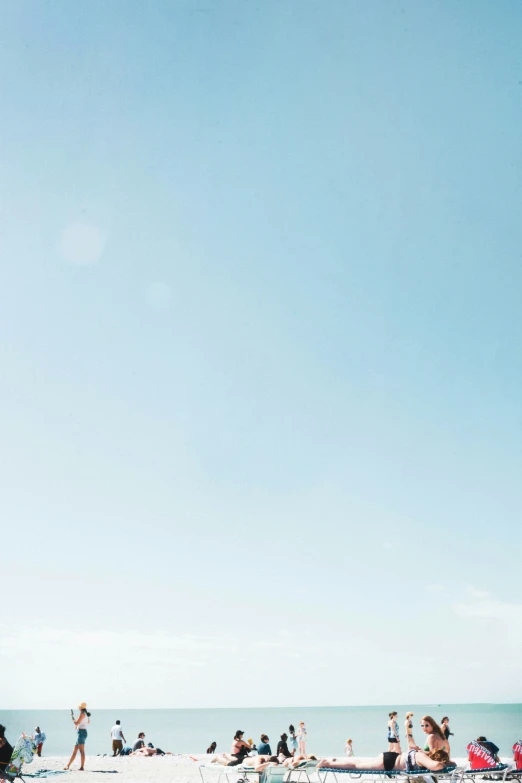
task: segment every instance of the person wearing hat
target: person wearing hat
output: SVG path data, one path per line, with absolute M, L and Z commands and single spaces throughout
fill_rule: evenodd
M 85 742 L 87 738 L 87 727 L 90 723 L 90 714 L 87 710 L 87 706 L 85 702 L 82 702 L 78 707 L 80 713 L 77 719 L 75 719 L 73 711 L 71 709 L 71 718 L 77 730 L 77 740 L 70 759 L 67 765 L 64 769 L 68 771 L 77 754 L 79 749 L 81 761 L 80 771 L 84 771 L 85 757 Z
M 46 736 L 44 732 L 41 732 L 40 727 L 35 727 L 35 733 L 33 739 L 35 744 L 38 757 L 41 757 L 43 744 L 46 739 Z

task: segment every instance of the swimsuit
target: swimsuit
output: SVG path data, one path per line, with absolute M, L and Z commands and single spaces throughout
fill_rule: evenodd
M 389 772 L 393 770 L 397 759 L 400 754 L 393 752 L 383 752 L 383 760 L 384 770 Z
M 397 721 L 394 721 L 393 725 L 393 729 L 392 727 L 388 727 L 388 742 L 391 743 L 398 743 L 399 741 L 397 738 L 399 733 L 398 730 L 398 725 Z

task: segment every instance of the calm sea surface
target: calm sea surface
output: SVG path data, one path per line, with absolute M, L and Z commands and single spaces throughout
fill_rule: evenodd
M 267 732 L 274 750 L 281 733 L 288 730 L 289 724 L 305 720 L 308 731 L 308 751 L 317 754 L 342 754 L 346 737 L 352 738 L 356 755 L 372 755 L 387 749 L 386 734 L 389 706 L 377 707 L 358 707 L 235 709 L 93 710 L 86 749 L 88 755 L 111 754 L 110 730 L 116 719 L 120 719 L 127 742 L 131 745 L 140 731 L 146 732 L 146 740 L 163 749 L 181 753 L 204 753 L 211 741 L 217 741 L 218 751 L 229 751 L 233 734 L 240 728 L 257 742 L 261 733 Z M 522 704 L 462 704 L 448 705 L 394 706 L 399 712 L 401 737 L 403 733 L 404 712 L 414 710 L 414 735 L 418 743 L 423 735 L 418 725 L 422 714 L 430 714 L 437 720 L 449 714 L 451 728 L 455 735 L 452 739 L 452 756 L 464 756 L 467 743 L 482 734 L 499 746 L 501 755 L 510 756 L 514 741 L 522 738 Z M 6 736 L 12 743 L 22 732 L 31 733 L 38 724 L 47 735 L 43 755 L 65 755 L 71 751 L 76 739 L 68 710 L 46 710 L 0 711 L 0 722 L 6 726 Z

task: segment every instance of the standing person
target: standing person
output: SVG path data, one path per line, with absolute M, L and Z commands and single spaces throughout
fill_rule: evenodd
M 68 771 L 77 754 L 78 750 L 80 751 L 80 756 L 81 762 L 80 771 L 84 771 L 85 757 L 85 744 L 88 734 L 87 727 L 90 723 L 90 717 L 91 713 L 88 712 L 86 703 L 82 702 L 78 707 L 80 714 L 76 720 L 71 709 L 71 718 L 77 731 L 77 739 L 70 759 L 67 765 L 64 769 Z
M 294 726 L 290 723 L 289 730 L 290 737 L 289 740 L 289 748 L 293 756 L 295 756 L 298 748 L 298 743 Z
M 298 747 L 298 751 L 299 755 L 306 755 L 306 750 L 307 732 L 304 721 L 300 721 L 297 733 Z
M 446 716 L 442 718 L 441 723 L 440 725 L 446 740 L 449 740 L 449 736 L 454 736 L 454 734 L 450 731 L 449 724 L 449 717 Z
M 350 757 L 354 755 L 354 753 L 352 743 L 352 739 L 348 739 L 346 740 L 345 749 L 345 755 L 346 757 Z
M 405 731 L 406 741 L 408 745 L 410 738 L 413 739 L 413 734 L 412 730 L 413 728 L 413 724 L 411 719 L 415 714 L 412 712 L 407 712 L 405 716 Z
M 4 772 L 11 759 L 13 748 L 5 737 L 5 726 L 0 725 L 0 777 L 5 777 Z
M 522 770 L 522 741 L 516 741 L 512 748 L 513 756 L 515 764 L 515 770 L 517 771 Z
M 36 746 L 37 756 L 41 758 L 43 744 L 46 739 L 46 736 L 44 732 L 41 732 L 40 727 L 35 727 L 35 733 L 33 739 Z
M 116 720 L 115 725 L 111 728 L 111 733 L 113 756 L 114 757 L 120 754 L 123 749 L 123 742 L 126 742 L 120 723 L 120 720 Z
M 396 720 L 398 712 L 394 711 L 389 713 L 388 729 L 388 733 L 387 737 L 388 741 L 388 752 L 395 752 L 400 754 L 401 752 L 399 733 L 399 726 L 397 720 Z

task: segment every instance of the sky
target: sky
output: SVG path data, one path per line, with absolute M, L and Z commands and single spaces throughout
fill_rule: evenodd
M 0 603 L 0 690 L 3 708 L 60 708 L 85 700 L 94 708 L 397 704 L 522 701 L 522 308 L 522 59 L 522 4 L 516 0 L 370 0 L 147 0 L 8 0 L 0 5 L 0 497 L 3 599 Z

